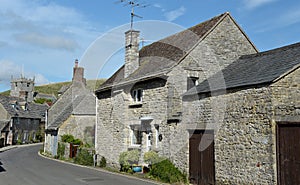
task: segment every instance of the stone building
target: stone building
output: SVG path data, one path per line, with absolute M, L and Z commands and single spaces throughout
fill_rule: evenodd
M 300 79 L 300 43 L 256 54 L 244 56 L 190 90 L 184 96 L 184 110 L 182 124 L 185 131 L 181 133 L 181 137 L 185 139 L 188 147 L 188 155 L 185 160 L 189 161 L 190 167 L 189 171 L 191 179 L 196 183 L 208 184 L 208 182 L 219 184 L 300 184 L 299 170 L 300 152 Z M 200 148 L 200 151 L 193 148 Z
M 11 78 L 11 87 L 10 96 L 15 97 L 21 98 L 28 102 L 32 102 L 34 97 L 34 79 L 28 79 L 22 76 L 20 77 L 22 78 Z
M 43 130 L 45 123 L 45 114 L 48 107 L 47 105 L 36 104 L 32 102 L 25 102 L 24 99 L 9 96 L 5 96 L 1 95 L 0 98 L 0 118 L 1 144 L 0 145 L 9 145 L 35 142 L 37 141 L 41 142 L 43 135 Z
M 182 116 L 184 109 L 182 106 L 182 94 L 208 77 L 220 70 L 229 65 L 243 55 L 257 53 L 257 50 L 229 13 L 224 13 L 200 24 L 146 46 L 139 50 L 139 31 L 131 30 L 125 33 L 125 65 L 120 68 L 114 75 L 101 85 L 95 92 L 98 98 L 98 111 L 96 131 L 96 153 L 106 158 L 109 165 L 118 166 L 118 161 L 120 153 L 129 150 L 136 149 L 141 152 L 140 163 L 143 163 L 143 154 L 150 150 L 157 151 L 160 155 L 168 158 L 183 171 L 188 173 L 189 169 L 188 156 L 188 149 L 185 138 L 180 136 L 181 132 L 186 130 L 182 128 Z
M 84 68 L 78 66 L 78 62 L 76 59 L 75 66 L 73 69 L 73 77 L 71 85 L 67 87 L 64 91 L 59 97 L 57 101 L 48 109 L 47 116 L 46 129 L 44 149 L 45 152 L 48 152 L 54 156 L 57 155 L 57 147 L 62 135 L 67 134 L 72 135 L 80 140 L 93 146 L 94 144 L 95 131 L 96 113 L 96 97 L 91 91 L 86 88 L 86 80 L 84 77 Z

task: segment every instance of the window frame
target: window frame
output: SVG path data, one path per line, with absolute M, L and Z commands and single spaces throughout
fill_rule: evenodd
M 143 133 L 140 127 L 135 127 L 131 128 L 131 136 L 130 138 L 131 142 L 131 146 L 141 146 L 142 144 Z
M 187 90 L 188 90 L 198 85 L 199 83 L 199 78 L 194 76 L 191 76 L 187 77 Z
M 142 103 L 143 101 L 143 89 L 141 88 L 136 89 L 132 90 L 131 94 L 133 102 L 138 103 Z

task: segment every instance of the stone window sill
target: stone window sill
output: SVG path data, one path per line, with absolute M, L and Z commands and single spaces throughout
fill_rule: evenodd
M 129 105 L 130 108 L 133 108 L 142 107 L 143 103 L 141 102 L 131 102 Z
M 132 145 L 127 148 L 129 149 L 139 149 L 140 150 L 141 149 L 141 145 Z

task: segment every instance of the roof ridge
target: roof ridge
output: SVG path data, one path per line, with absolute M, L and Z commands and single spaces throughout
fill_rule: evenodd
M 143 76 L 147 75 L 152 74 L 153 70 L 165 70 L 172 68 L 185 57 L 187 53 L 188 53 L 220 23 L 226 16 L 230 15 L 229 11 L 213 17 L 205 21 L 176 33 L 154 42 L 144 47 L 139 50 L 139 59 L 140 65 L 136 71 L 141 70 L 137 74 L 133 73 L 125 79 L 122 77 L 118 78 L 117 76 L 122 72 L 124 65 L 120 68 L 107 80 L 95 91 L 99 92 L 104 88 L 112 86 L 114 81 L 117 79 L 117 83 L 139 77 L 139 73 Z M 155 57 L 160 58 L 155 63 L 159 63 L 162 58 L 167 60 L 172 61 L 158 67 L 147 68 L 140 68 L 145 64 L 144 62 L 148 63 L 147 57 Z
M 200 26 L 210 22 L 218 18 L 221 19 L 221 17 L 225 16 L 226 15 L 230 14 L 229 12 L 225 12 L 225 13 L 220 14 L 209 19 L 199 23 L 195 25 L 184 29 L 178 32 L 168 36 L 157 41 L 155 42 L 159 42 L 165 40 L 166 40 L 179 34 L 183 32 L 188 31 L 188 30 L 193 32 L 196 33 L 192 30 L 190 29 L 196 28 Z M 211 29 L 207 30 L 208 31 Z M 200 39 L 202 36 L 199 38 Z M 215 24 L 217 24 L 216 22 Z M 146 45 L 145 47 L 147 47 Z
M 244 55 L 239 58 L 241 59 L 246 59 L 254 57 L 264 56 L 269 55 L 282 51 L 292 49 L 299 47 L 300 47 L 300 42 L 296 43 L 290 45 L 286 45 L 281 47 L 268 50 L 252 54 Z

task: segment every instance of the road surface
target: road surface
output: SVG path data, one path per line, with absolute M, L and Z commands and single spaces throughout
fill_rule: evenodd
M 153 183 L 148 182 L 136 179 L 114 174 L 103 172 L 96 170 L 72 165 L 59 162 L 44 158 L 38 155 L 38 151 L 41 147 L 41 145 L 34 145 L 36 146 L 31 146 L 15 148 L 4 152 L 0 152 L 0 185 L 116 185 L 120 184 L 125 185 L 153 185 Z

